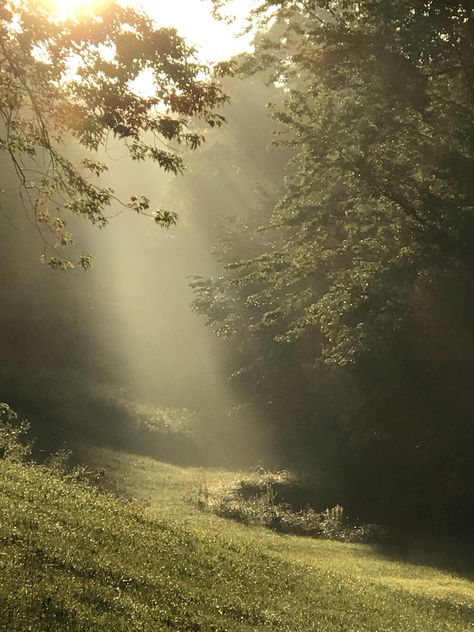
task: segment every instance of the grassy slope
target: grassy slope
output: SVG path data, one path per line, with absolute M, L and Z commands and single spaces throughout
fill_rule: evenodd
M 96 494 L 93 490 L 63 482 L 41 470 L 0 461 L 0 630 L 11 632 L 46 632 L 50 630 L 127 632 L 169 630 L 190 631 L 259 630 L 377 632 L 400 631 L 465 632 L 474 628 L 474 589 L 469 580 L 432 568 L 383 559 L 366 546 L 325 542 L 272 534 L 259 529 L 248 528 L 196 511 L 188 499 L 196 485 L 229 473 L 177 468 L 147 459 L 107 452 L 97 456 L 99 462 L 120 474 L 119 483 L 133 493 L 149 499 L 148 510 Z

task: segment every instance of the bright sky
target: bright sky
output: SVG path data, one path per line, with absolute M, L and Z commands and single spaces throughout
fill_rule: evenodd
M 214 20 L 211 15 L 211 0 L 138 0 L 132 4 L 142 6 L 159 25 L 175 26 L 178 30 L 189 42 L 198 46 L 201 56 L 207 61 L 214 61 L 221 60 L 248 49 L 249 45 L 249 37 L 237 37 L 237 33 L 241 30 L 252 0 L 233 0 L 231 10 L 238 19 L 236 24 L 231 25 Z
M 244 19 L 255 0 L 231 0 L 229 12 L 237 17 L 237 22 L 231 25 L 215 20 L 211 15 L 211 0 L 120 0 L 125 4 L 143 8 L 160 26 L 173 26 L 177 28 L 180 34 L 186 38 L 189 43 L 198 46 L 200 58 L 204 61 L 219 61 L 248 49 L 250 37 L 236 37 L 244 23 Z M 75 11 L 85 10 L 104 0 L 42 0 L 54 7 L 54 11 L 62 18 L 66 18 Z

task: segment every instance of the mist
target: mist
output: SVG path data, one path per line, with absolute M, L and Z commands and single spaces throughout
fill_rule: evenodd
M 111 143 L 103 157 L 112 165 L 103 182 L 124 200 L 134 191 L 146 196 L 159 206 L 179 213 L 178 225 L 167 230 L 154 225 L 150 219 L 114 207 L 109 224 L 103 231 L 78 220 L 71 226 L 82 251 L 93 256 L 92 270 L 53 271 L 40 263 L 41 241 L 19 207 L 0 217 L 4 247 L 0 253 L 2 276 L 2 316 L 0 343 L 3 349 L 0 378 L 1 397 L 32 422 L 39 451 L 49 452 L 62 443 L 98 442 L 154 452 L 141 437 L 134 416 L 188 415 L 194 425 L 192 447 L 186 452 L 180 445 L 166 455 L 172 460 L 248 463 L 275 458 L 270 436 L 254 416 L 234 411 L 237 403 L 228 375 L 229 349 L 206 325 L 205 319 L 190 309 L 193 293 L 189 283 L 194 275 L 212 276 L 219 273 L 219 262 L 212 253 L 219 223 L 229 216 L 248 217 L 259 207 L 264 189 L 271 186 L 271 177 L 283 171 L 285 152 L 272 154 L 267 147 L 271 139 L 271 126 L 265 110 L 265 92 L 270 97 L 271 90 L 258 80 L 248 81 L 248 87 L 257 94 L 237 98 L 245 82 L 229 79 L 227 88 L 236 96 L 223 113 L 228 121 L 226 129 L 207 133 L 205 146 L 196 155 L 186 154 L 187 172 L 184 176 L 170 176 L 148 164 L 137 164 L 127 159 L 119 142 Z M 17 206 L 15 185 L 3 194 L 2 207 Z M 136 412 L 145 404 L 147 413 Z M 65 150 L 78 152 L 73 145 Z
M 38 182 L 19 184 L 7 154 L 2 157 L 1 228 L 0 398 L 31 421 L 37 453 L 46 455 L 64 444 L 82 452 L 105 445 L 183 465 L 266 466 L 288 468 L 310 478 L 320 508 L 342 506 L 363 521 L 457 530 L 473 488 L 468 445 L 473 437 L 470 388 L 474 374 L 472 324 L 472 129 L 463 113 L 471 109 L 471 83 L 455 75 L 457 108 L 448 108 L 441 78 L 454 62 L 451 49 L 418 55 L 411 44 L 419 28 L 430 42 L 445 42 L 444 31 L 452 26 L 470 44 L 458 14 L 441 16 L 448 24 L 442 29 L 434 6 L 408 24 L 401 8 L 391 16 L 365 9 L 381 35 L 392 31 L 402 59 L 367 54 L 363 47 L 347 55 L 348 35 L 359 21 L 360 5 L 338 15 L 288 2 L 274 4 L 274 17 L 261 7 L 253 50 L 238 58 L 242 77 L 202 80 L 201 66 L 189 66 L 189 54 L 172 30 L 158 33 L 145 23 L 147 42 L 126 27 L 128 45 L 120 35 L 114 64 L 101 66 L 98 85 L 79 82 L 75 87 L 85 109 L 68 116 L 64 93 L 57 94 L 59 123 L 71 132 L 62 136 L 61 153 L 80 165 L 85 147 L 102 146 L 97 157 L 110 167 L 100 180 L 105 201 L 109 187 L 123 201 L 139 195 L 151 199 L 150 217 L 116 203 L 105 209 L 110 221 L 103 231 L 87 220 L 101 220 L 101 199 L 80 176 L 68 191 L 72 233 L 78 245 L 71 251 L 92 256 L 93 269 L 53 270 L 39 261 L 45 245 L 23 207 L 25 188 L 39 191 Z M 149 68 L 152 60 L 170 111 L 157 115 L 156 104 L 130 90 L 129 77 Z M 37 151 L 15 119 L 15 150 L 25 161 Z M 177 225 L 162 229 L 151 218 L 159 210 L 178 214 Z M 64 181 L 54 179 L 45 195 L 51 210 L 56 192 L 64 193 Z M 410 79 L 406 86 L 393 81 L 410 66 Z M 35 220 L 56 223 L 47 213 Z M 332 36 L 342 54 L 333 55 Z
M 54 631 L 249 630 L 466 632 L 474 620 L 473 560 L 474 330 L 474 11 L 470 2 L 243 0 L 73 0 L 17 0 L 0 6 L 0 629 Z

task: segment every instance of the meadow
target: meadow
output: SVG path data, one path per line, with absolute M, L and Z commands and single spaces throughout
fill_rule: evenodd
M 92 631 L 143 632 L 162 630 L 230 632 L 244 630 L 269 630 L 337 632 L 465 632 L 474 628 L 474 585 L 465 560 L 450 556 L 446 550 L 428 554 L 417 548 L 402 556 L 367 544 L 352 544 L 277 534 L 259 527 L 250 527 L 199 511 L 195 503 L 195 493 L 201 486 L 235 477 L 237 473 L 214 469 L 176 467 L 150 458 L 101 449 L 89 457 L 106 470 L 106 483 L 120 494 L 106 493 L 73 477 L 42 466 L 0 460 L 0 630 L 7 632 Z

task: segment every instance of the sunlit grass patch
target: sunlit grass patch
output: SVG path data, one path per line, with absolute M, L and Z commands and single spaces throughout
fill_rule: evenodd
M 0 465 L 2 478 L 0 489 L 3 519 L 0 532 L 2 545 L 0 598 L 2 607 L 0 617 L 3 629 L 11 631 L 38 630 L 154 630 L 159 629 L 202 630 L 250 629 L 254 624 L 269 621 L 278 616 L 277 611 L 265 613 L 268 599 L 260 597 L 260 587 L 237 552 L 224 551 L 209 540 L 198 538 L 177 527 L 144 516 L 142 510 L 133 504 L 108 497 L 87 486 L 65 481 L 42 469 L 3 461 Z M 253 564 L 263 564 L 263 553 L 257 552 Z M 270 584 L 268 595 L 279 586 Z M 240 590 L 234 593 L 232 588 L 236 582 Z M 275 561 L 273 567 L 283 565 Z
M 40 467 L 0 460 L 0 630 L 11 632 L 82 631 L 154 632 L 163 630 L 228 632 L 258 630 L 338 632 L 463 632 L 472 629 L 474 594 L 472 582 L 445 572 L 381 558 L 367 545 L 347 544 L 276 534 L 264 529 L 248 527 L 200 511 L 192 505 L 191 494 L 203 481 L 232 480 L 236 473 L 200 468 L 179 468 L 150 459 L 108 451 L 95 452 L 98 461 L 117 479 L 117 486 L 147 502 L 147 506 L 106 495 L 95 488 Z

